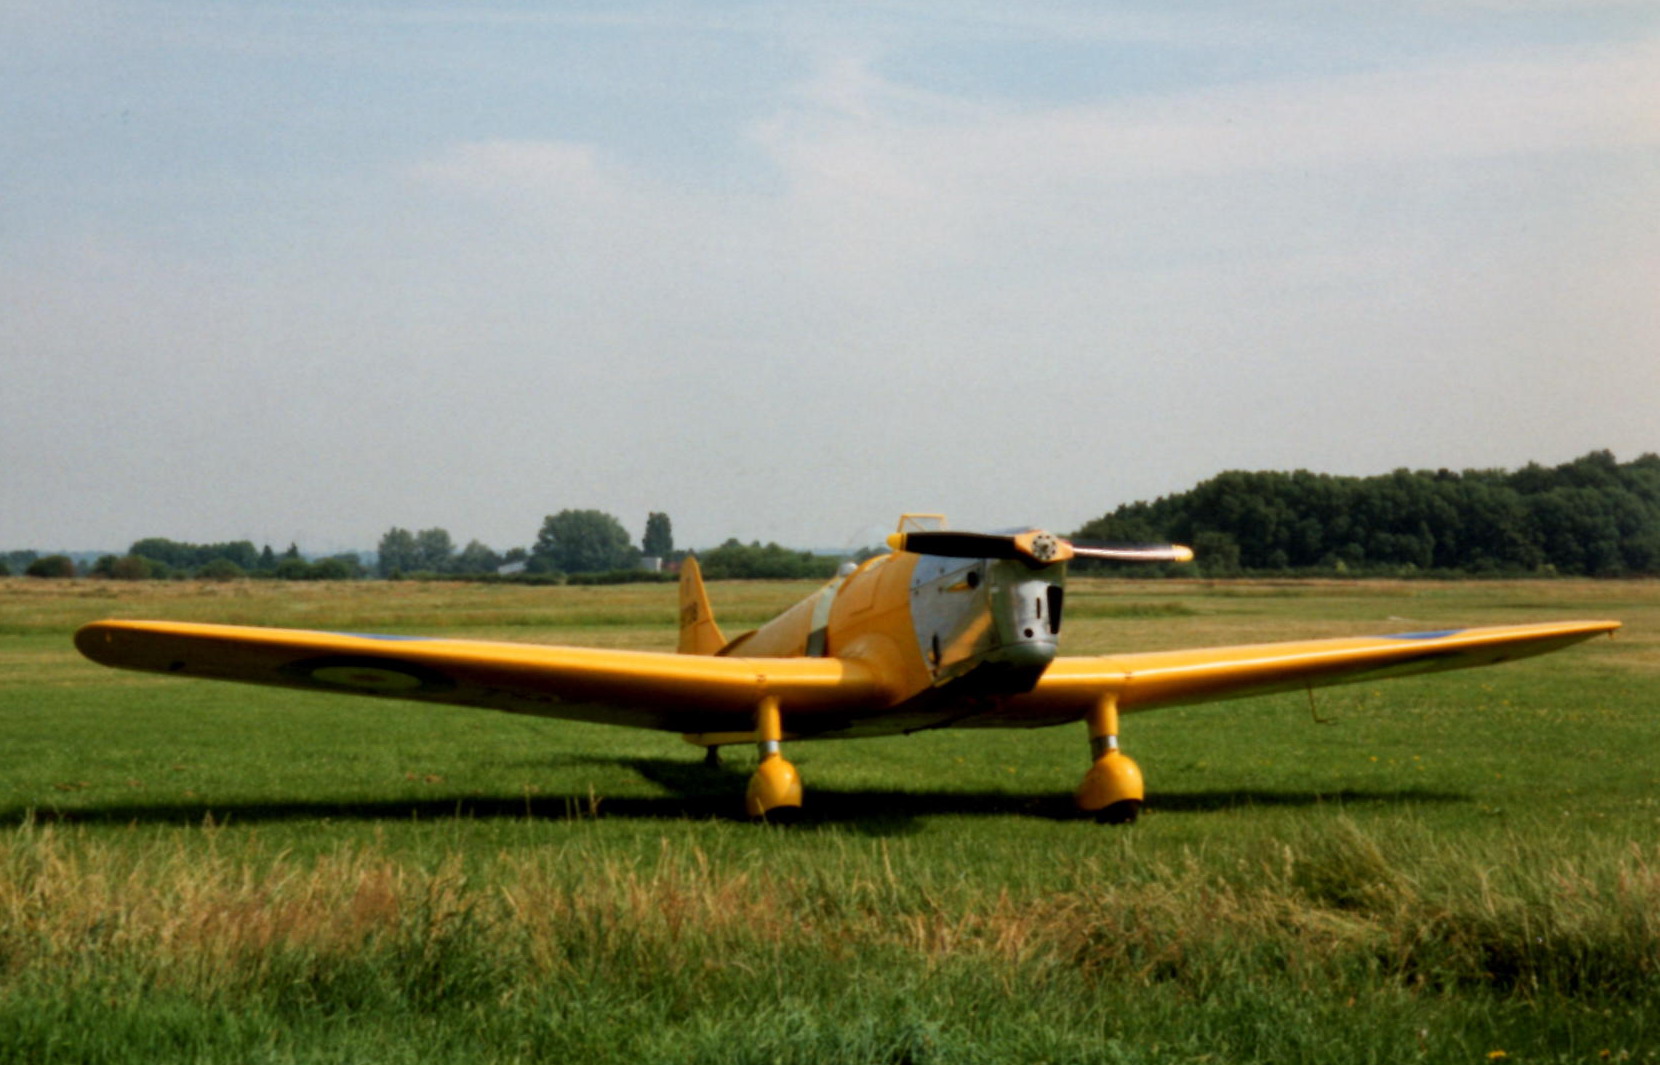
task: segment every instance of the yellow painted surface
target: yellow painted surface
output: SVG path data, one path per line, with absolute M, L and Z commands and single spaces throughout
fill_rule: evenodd
M 864 663 L 881 677 L 889 692 L 898 697 L 907 697 L 930 689 L 932 678 L 917 641 L 911 617 L 909 602 L 910 580 L 919 556 L 903 554 L 875 557 L 846 579 L 830 613 L 827 654 Z
M 733 651 L 747 657 L 787 657 L 800 656 L 805 653 L 808 637 L 811 631 L 814 608 L 820 595 L 827 594 L 822 590 L 796 604 L 784 613 L 743 638 L 734 646 Z
M 775 695 L 797 715 L 880 710 L 887 702 L 880 679 L 865 663 L 823 658 L 740 658 L 440 639 L 383 639 L 338 633 L 165 622 L 107 621 L 90 624 L 76 634 L 76 645 L 91 659 L 106 665 L 177 675 L 363 694 L 389 694 L 393 684 L 402 697 L 546 716 L 612 722 L 685 732 L 750 730 L 755 707 L 765 695 Z M 352 669 L 371 679 L 354 684 Z M 400 670 L 416 684 L 396 679 Z
M 697 560 L 691 556 L 683 560 L 679 582 L 679 632 L 677 652 L 683 654 L 712 655 L 718 652 L 727 642 L 715 621 Z
M 1016 706 L 1051 712 L 1063 708 L 1081 718 L 1103 690 L 1117 690 L 1119 709 L 1131 711 L 1239 697 L 1388 676 L 1398 676 L 1477 666 L 1546 653 L 1619 628 L 1619 622 L 1601 620 L 1465 629 L 1434 637 L 1363 637 L 1164 651 L 1092 658 L 1057 658 L 1034 691 L 1013 701 Z

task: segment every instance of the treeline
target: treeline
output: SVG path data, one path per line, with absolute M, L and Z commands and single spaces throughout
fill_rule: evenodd
M 38 551 L 26 550 L 0 552 L 0 578 L 18 574 L 41 578 L 54 578 L 75 577 L 77 570 L 75 560 L 67 555 L 59 554 L 41 555 Z
M 389 579 L 413 577 L 486 578 L 539 582 L 604 583 L 659 579 L 658 573 L 675 571 L 689 552 L 674 547 L 671 518 L 663 512 L 648 513 L 641 541 L 636 545 L 619 519 L 600 510 L 568 509 L 546 516 L 531 547 L 513 549 L 500 556 L 476 540 L 457 552 L 447 531 L 437 528 L 415 532 L 395 527 L 381 538 L 378 553 L 378 573 Z M 775 543 L 745 545 L 735 538 L 698 555 L 703 574 L 710 579 L 772 579 L 829 578 L 841 560 L 785 548 Z M 647 559 L 654 560 L 649 569 L 642 568 Z
M 671 579 L 688 552 L 675 549 L 671 521 L 667 513 L 649 512 L 638 545 L 616 516 L 593 509 L 566 509 L 545 517 L 532 545 L 498 552 L 475 538 L 458 548 L 452 535 L 440 526 L 416 531 L 394 525 L 380 538 L 372 567 L 354 552 L 315 560 L 304 558 L 295 544 L 280 554 L 245 541 L 202 545 L 156 537 L 135 541 L 124 555 L 105 555 L 88 567 L 65 556 L 40 557 L 33 551 L 0 555 L 0 576 L 23 572 L 36 577 L 71 578 L 81 575 L 123 580 L 268 578 L 298 580 L 381 578 L 516 581 L 532 583 L 614 583 Z M 702 556 L 703 570 L 710 579 L 767 579 L 828 578 L 841 560 L 783 548 L 775 543 L 746 545 L 733 538 Z
M 344 553 L 320 559 L 306 559 L 293 543 L 282 553 L 275 552 L 269 544 L 257 549 L 251 541 L 197 544 L 154 537 L 135 541 L 124 555 L 106 555 L 97 559 L 86 572 L 89 576 L 122 580 L 149 580 L 182 579 L 229 580 L 252 578 L 291 580 L 342 580 L 363 578 L 369 572 L 357 553 Z M 60 564 L 49 574 L 30 572 L 32 576 L 75 577 L 72 566 L 67 572 Z
M 1407 471 L 1366 478 L 1295 472 L 1225 472 L 1183 493 L 1120 506 L 1071 534 L 1082 542 L 1180 542 L 1195 548 L 1195 566 L 1140 569 L 1144 573 L 1197 571 L 1209 576 L 1290 574 L 1371 575 L 1556 575 L 1604 577 L 1660 573 L 1660 455 L 1649 453 L 1622 465 L 1609 451 L 1596 451 L 1552 469 L 1533 463 L 1519 470 Z M 393 526 L 381 539 L 372 569 L 354 552 L 308 560 L 292 544 L 282 554 L 246 541 L 199 545 L 156 537 L 136 541 L 124 555 L 104 555 L 88 567 L 60 554 L 40 558 L 33 552 L 0 553 L 0 576 L 74 577 L 81 574 L 116 579 L 288 579 L 427 578 L 585 583 L 656 579 L 675 570 L 688 552 L 675 549 L 669 515 L 652 511 L 637 545 L 617 517 L 601 511 L 569 509 L 545 517 L 532 546 L 498 552 L 475 539 L 460 547 L 442 527 L 415 531 Z M 698 557 L 709 579 L 825 579 L 843 559 L 733 538 Z
M 393 527 L 381 539 L 378 546 L 376 567 L 380 576 L 401 578 L 415 575 L 438 576 L 464 576 L 494 574 L 505 564 L 524 560 L 524 549 L 514 549 L 502 555 L 474 538 L 458 551 L 448 530 L 438 527 L 414 532 L 400 527 Z
M 735 579 L 830 579 L 844 559 L 840 557 L 815 555 L 811 552 L 792 550 L 773 543 L 763 545 L 756 541 L 746 545 L 732 537 L 718 547 L 698 555 L 700 568 L 704 576 L 712 580 Z
M 683 553 L 674 552 L 671 520 L 666 514 L 650 512 L 640 546 L 635 546 L 625 526 L 613 515 L 593 509 L 567 509 L 545 517 L 532 546 L 499 553 L 476 539 L 457 551 L 449 532 L 439 527 L 415 532 L 395 526 L 380 539 L 377 552 L 378 575 L 389 579 L 422 578 L 513 578 L 544 582 L 577 577 L 594 581 L 595 575 L 608 574 L 621 581 L 624 574 L 640 574 L 645 558 L 655 558 L 654 568 L 676 562 Z
M 1225 472 L 1183 493 L 1125 505 L 1085 525 L 1073 535 L 1078 541 L 1126 542 L 1174 541 L 1192 545 L 1200 571 L 1207 575 L 1314 573 L 1358 575 L 1561 575 L 1607 577 L 1660 573 L 1660 455 L 1649 453 L 1622 465 L 1609 451 L 1597 451 L 1551 469 L 1533 463 L 1519 470 L 1407 471 L 1372 477 L 1344 477 L 1307 472 Z

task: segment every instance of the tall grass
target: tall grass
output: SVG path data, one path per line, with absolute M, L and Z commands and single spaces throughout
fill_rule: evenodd
M 627 858 L 580 832 L 563 847 L 500 854 L 469 869 L 458 853 L 426 866 L 366 844 L 303 860 L 209 826 L 140 846 L 76 829 L 26 824 L 0 838 L 0 1034 L 29 1043 L 19 1007 L 145 1002 L 222 1034 L 225 1052 L 320 1017 L 355 1017 L 407 1028 L 441 1019 L 467 1053 L 609 1047 L 605 1055 L 655 1054 L 664 1025 L 696 1034 L 699 1019 L 751 1014 L 795 1032 L 787 1060 L 808 1060 L 813 1050 L 850 1060 L 914 1060 L 1030 1043 L 1030 1010 L 1041 1008 L 1051 1052 L 1099 1061 L 1113 1030 L 1131 1034 L 1177 1006 L 1193 1011 L 1196 1027 L 1248 1054 L 1334 1047 L 1360 1035 L 1362 1018 L 1326 1032 L 1240 1033 L 1233 1012 L 1244 1001 L 1269 1015 L 1340 1012 L 1362 1000 L 1389 1013 L 1426 1001 L 1478 1016 L 1532 1009 L 1542 1025 L 1562 1006 L 1626 1014 L 1605 1038 L 1634 1051 L 1659 1034 L 1653 1014 L 1660 974 L 1660 850 L 1634 847 L 1587 864 L 1554 859 L 1515 840 L 1495 851 L 1388 841 L 1345 820 L 1340 828 L 1262 847 L 1222 874 L 1196 856 L 1115 878 L 1098 857 L 1057 858 L 1062 889 L 981 891 L 947 869 L 897 872 L 890 851 L 830 842 L 812 870 L 774 867 L 761 850 L 748 862 L 715 861 L 703 847 L 665 839 L 655 856 Z M 223 1014 L 262 1017 L 267 1027 L 249 1033 L 223 1021 Z M 938 1012 L 939 996 L 975 1003 L 971 1016 Z M 1431 1040 L 1447 1046 L 1470 1033 L 1468 1018 Z M 556 1033 L 529 1022 L 547 1010 L 566 1019 Z

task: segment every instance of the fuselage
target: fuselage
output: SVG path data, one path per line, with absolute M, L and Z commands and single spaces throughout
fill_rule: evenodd
M 1024 561 L 949 558 L 900 552 L 875 556 L 845 571 L 811 596 L 762 627 L 731 640 L 720 654 L 748 657 L 833 657 L 866 662 L 889 681 L 888 702 L 879 716 L 835 732 L 873 734 L 961 723 L 991 710 L 1005 698 L 1032 689 L 1056 655 L 1064 601 L 1065 563 L 1036 567 Z

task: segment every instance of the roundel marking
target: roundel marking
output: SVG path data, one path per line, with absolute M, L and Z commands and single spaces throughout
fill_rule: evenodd
M 457 686 L 453 680 L 438 671 L 420 664 L 384 657 L 337 655 L 300 660 L 282 667 L 279 671 L 296 680 L 337 690 L 344 689 L 372 694 L 403 695 L 434 694 L 452 691 Z
M 323 667 L 311 671 L 310 678 L 327 684 L 372 691 L 389 692 L 413 691 L 423 686 L 422 678 L 390 669 L 377 667 L 348 665 Z

